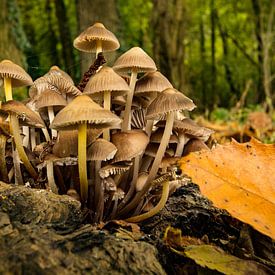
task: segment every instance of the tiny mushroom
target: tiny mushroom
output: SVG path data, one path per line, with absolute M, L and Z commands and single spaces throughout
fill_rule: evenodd
M 86 161 L 87 139 L 87 126 L 94 128 L 101 128 L 110 127 L 119 123 L 120 123 L 120 119 L 110 111 L 105 110 L 93 101 L 88 95 L 82 95 L 77 97 L 57 114 L 50 127 L 58 130 L 78 128 L 78 156 L 80 185 L 81 195 L 82 202 L 85 203 L 87 199 L 88 195 L 87 165 Z
M 127 95 L 126 105 L 125 110 L 124 117 L 122 125 L 122 131 L 130 130 L 131 128 L 130 124 L 131 118 L 131 108 L 135 87 L 138 72 L 149 72 L 156 71 L 156 66 L 152 58 L 145 53 L 140 47 L 134 47 L 129 50 L 120 56 L 116 61 L 113 67 L 114 70 L 120 73 L 131 72 L 130 87 L 130 91 Z

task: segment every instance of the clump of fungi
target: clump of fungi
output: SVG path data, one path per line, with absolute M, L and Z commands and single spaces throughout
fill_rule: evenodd
M 100 23 L 96 23 L 78 36 L 73 45 L 80 51 L 96 53 L 96 58 L 78 89 L 70 76 L 55 65 L 44 75 L 33 82 L 30 76 L 19 66 L 8 60 L 3 60 L 0 64 L 0 80 L 4 85 L 5 100 L 0 107 L 0 180 L 5 182 L 31 186 L 37 188 L 45 188 L 60 195 L 66 194 L 79 201 L 89 210 L 91 220 L 95 223 L 108 220 L 121 218 L 131 222 L 139 222 L 152 216 L 162 209 L 168 197 L 182 182 L 173 178 L 175 161 L 184 154 L 196 150 L 207 149 L 206 142 L 213 131 L 198 125 L 192 120 L 182 115 L 195 108 L 193 101 L 182 93 L 173 88 L 172 84 L 158 71 L 153 60 L 139 47 L 132 48 L 118 58 L 112 68 L 104 65 L 98 59 L 104 60 L 103 54 L 107 51 L 113 51 L 120 47 L 116 37 Z M 20 86 L 30 86 L 28 99 L 23 102 L 13 101 L 12 88 Z

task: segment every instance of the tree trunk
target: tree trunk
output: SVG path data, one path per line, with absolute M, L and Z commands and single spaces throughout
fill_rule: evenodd
M 255 32 L 257 43 L 257 51 L 258 65 L 259 63 L 258 70 L 257 93 L 257 102 L 262 102 L 264 98 L 263 83 L 263 61 L 264 63 L 263 56 L 263 42 L 261 33 L 262 29 L 261 10 L 260 0 L 251 0 L 252 2 L 252 6 L 254 13 Z
M 88 27 L 92 25 L 96 22 L 100 22 L 104 24 L 104 26 L 115 34 L 117 33 L 119 23 L 118 16 L 116 8 L 116 0 L 92 0 L 94 1 L 86 0 L 78 0 L 76 2 L 78 19 L 79 29 L 79 33 L 86 29 Z M 95 59 L 95 55 L 87 53 L 80 53 L 81 63 L 81 68 L 82 76 L 86 72 Z M 116 57 L 116 52 L 104 54 L 108 63 L 113 63 Z
M 153 43 L 153 55 L 159 69 L 172 83 L 174 87 L 186 93 L 185 86 L 184 63 L 184 42 L 185 22 L 184 18 L 185 14 L 185 5 L 184 0 L 167 1 L 165 0 L 154 0 L 153 3 L 154 7 L 152 15 L 152 25 L 153 35 L 152 39 Z
M 216 36 L 215 32 L 216 26 L 216 14 L 215 1 L 213 0 L 211 0 L 210 5 L 210 11 L 211 31 L 211 94 L 212 96 L 210 98 L 210 110 L 214 108 L 214 107 L 218 102 L 217 103 L 216 86 L 216 60 L 215 56 L 216 46 Z
M 64 64 L 65 69 L 74 79 L 75 77 L 75 66 L 74 68 L 75 61 L 73 49 L 72 44 L 72 40 L 71 33 L 67 16 L 65 4 L 63 0 L 55 0 L 55 12 L 57 20 L 58 26 L 59 31 L 60 41 L 62 45 L 62 53 Z

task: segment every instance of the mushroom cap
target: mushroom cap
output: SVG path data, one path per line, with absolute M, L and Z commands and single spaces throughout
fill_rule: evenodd
M 164 128 L 159 128 L 154 132 L 152 133 L 150 138 L 150 142 L 155 143 L 160 143 L 162 139 L 164 131 Z M 178 143 L 179 141 L 178 137 L 174 134 L 171 133 L 169 141 L 169 143 Z
M 59 68 L 59 67 L 55 65 L 51 67 L 49 71 L 45 74 L 45 76 L 54 74 L 60 76 L 64 78 L 73 85 L 74 85 L 74 83 L 70 75 L 64 71 Z
M 37 128 L 44 128 L 45 126 L 43 121 L 39 115 L 27 107 L 22 103 L 14 100 L 10 100 L 2 104 L 2 108 L 0 109 L 0 113 L 4 112 L 5 113 L 11 114 L 15 114 L 18 118 L 21 125 L 24 125 Z
M 115 96 L 112 100 L 112 104 L 120 105 L 121 106 L 125 106 L 126 104 L 126 99 L 122 96 Z
M 123 132 L 118 132 L 114 134 L 113 134 L 111 138 L 113 143 L 117 148 L 118 150 L 112 162 L 113 163 L 117 162 L 130 160 L 135 157 L 139 155 L 144 151 L 146 147 L 149 142 L 149 139 L 147 135 L 144 131 L 140 130 L 131 130 Z
M 13 87 L 29 86 L 33 84 L 32 78 L 29 75 L 25 70 L 18 65 L 9 60 L 4 60 L 0 62 L 0 80 L 4 78 L 10 78 Z
M 102 51 L 105 52 L 109 51 L 113 51 L 119 48 L 120 46 L 119 42 L 115 35 L 112 32 L 105 28 L 105 26 L 101 23 L 95 23 L 95 24 L 89 27 L 85 30 L 74 40 L 73 45 L 75 48 L 81 51 L 86 52 L 96 52 L 96 41 L 100 40 L 101 42 L 102 40 Z
M 148 107 L 147 110 L 146 119 L 161 119 L 166 116 L 166 114 L 170 112 L 174 112 L 182 110 L 185 110 L 192 111 L 196 106 L 191 99 L 187 97 L 180 92 L 173 88 L 167 88 L 162 92 L 158 94 L 158 95 Z
M 61 75 L 55 74 L 51 74 L 47 73 L 47 74 L 35 80 L 33 84 L 34 84 L 29 90 L 29 95 L 32 99 L 35 96 L 40 94 L 46 90 L 53 90 L 60 93 L 66 94 L 70 94 L 74 96 L 82 95 L 82 94 L 78 88 L 74 86 L 74 84 Z
M 36 108 L 39 109 L 44 108 L 50 106 L 65 106 L 67 105 L 67 101 L 65 100 L 63 96 L 56 92 L 52 90 L 46 90 L 38 96 L 35 103 Z
M 183 156 L 185 156 L 192 152 L 195 152 L 203 150 L 210 150 L 209 148 L 202 140 L 194 138 L 187 142 L 187 143 L 184 148 Z
M 113 96 L 114 95 L 125 95 L 126 93 L 130 91 L 130 89 L 128 85 L 124 79 L 116 73 L 114 71 L 112 68 L 105 66 L 100 69 L 100 71 L 90 78 L 83 92 L 84 94 L 95 95 L 103 94 L 104 91 L 111 91 Z
M 155 143 L 148 143 L 150 144 L 146 147 L 145 154 L 152 157 L 155 157 L 157 153 L 159 146 L 159 144 Z M 174 156 L 174 150 L 171 148 L 166 148 L 165 155 L 165 156 L 169 156 L 170 157 Z
M 87 153 L 87 159 L 92 160 L 100 160 L 104 161 L 109 160 L 113 158 L 117 151 L 117 150 L 116 146 L 112 143 L 104 139 L 100 138 L 99 138 L 89 146 Z
M 91 128 L 101 128 L 114 126 L 120 123 L 122 120 L 110 111 L 104 109 L 93 101 L 88 95 L 82 95 L 77 97 L 59 112 L 54 119 L 50 127 L 54 129 L 70 129 L 77 128 L 79 124 L 85 123 L 90 124 Z
M 145 51 L 139 47 L 134 47 L 129 50 L 120 56 L 116 61 L 113 67 L 114 70 L 120 73 L 131 72 L 133 71 L 131 70 L 135 70 L 138 72 L 152 72 L 157 70 L 155 63 L 151 57 L 145 53 Z
M 63 157 L 76 156 L 78 155 L 78 130 L 62 130 L 58 132 L 58 134 L 57 139 L 53 147 L 53 154 L 59 157 Z M 93 143 L 102 133 L 104 129 L 88 129 L 87 132 L 87 147 Z
M 205 127 L 199 126 L 196 122 L 189 118 L 185 118 L 182 120 L 175 120 L 173 125 L 173 129 L 180 135 L 181 134 L 187 134 L 188 136 L 195 137 L 201 139 L 205 141 L 210 137 L 210 135 L 214 133 L 214 131 Z M 158 127 L 165 127 L 165 121 L 160 121 L 155 125 Z
M 121 162 L 122 163 L 111 164 L 110 166 L 110 164 L 103 167 L 99 170 L 99 174 L 101 178 L 106 178 L 112 175 L 121 174 L 125 172 L 130 169 L 131 166 L 123 163 Z
M 164 90 L 168 88 L 173 88 L 172 84 L 171 84 L 167 78 L 158 71 L 154 71 L 156 72 L 151 72 L 147 73 L 143 76 L 136 82 L 135 91 L 135 95 L 150 93 L 162 92 Z

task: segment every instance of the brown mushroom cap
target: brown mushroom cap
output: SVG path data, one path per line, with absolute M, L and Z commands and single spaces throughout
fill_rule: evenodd
M 96 41 L 98 40 L 102 41 L 102 51 L 105 52 L 109 51 L 113 51 L 119 48 L 120 46 L 119 42 L 115 35 L 110 31 L 106 29 L 104 25 L 101 23 L 95 23 L 95 24 L 89 27 L 85 30 L 74 40 L 73 45 L 75 48 L 81 51 L 86 52 L 96 52 Z
M 192 152 L 195 152 L 203 150 L 210 150 L 209 148 L 202 140 L 194 138 L 187 142 L 187 143 L 184 148 L 183 156 L 185 156 Z
M 67 105 L 67 101 L 65 100 L 63 96 L 56 92 L 52 90 L 46 90 L 37 97 L 35 104 L 36 108 L 39 109 L 44 108 L 50 106 L 65 106 Z
M 150 144 L 146 147 L 145 154 L 146 155 L 153 157 L 155 157 L 159 147 L 159 144 L 155 143 L 148 143 Z M 165 156 L 169 156 L 170 157 L 174 156 L 174 150 L 171 148 L 167 148 L 165 152 Z
M 58 134 L 57 139 L 53 147 L 53 154 L 59 157 L 62 157 L 77 156 L 78 152 L 78 131 L 76 130 L 62 130 L 64 131 L 59 131 Z M 102 134 L 103 130 L 104 129 L 88 129 L 87 132 L 87 147 L 93 143 L 96 139 L 97 138 Z
M 151 72 L 147 73 L 136 82 L 135 91 L 135 95 L 145 94 L 150 93 L 154 93 L 161 92 L 166 89 L 169 88 L 173 88 L 172 84 L 171 84 L 167 78 L 158 71 L 154 71 L 156 72 Z
M 167 113 L 172 112 L 183 110 L 187 110 L 189 111 L 193 110 L 196 106 L 191 99 L 190 99 L 184 95 L 180 92 L 173 88 L 167 88 L 167 89 L 160 93 L 158 95 L 149 106 L 148 105 L 146 119 L 162 119 Z
M 163 135 L 164 129 L 165 128 L 159 128 L 154 132 L 152 133 L 150 138 L 150 142 L 155 143 L 160 143 Z M 169 143 L 178 143 L 179 141 L 178 137 L 174 134 L 171 133 Z
M 151 57 L 145 53 L 145 51 L 139 47 L 134 47 L 129 50 L 120 56 L 116 61 L 113 67 L 114 70 L 120 73 L 129 72 L 133 71 L 131 70 L 135 70 L 138 72 L 149 72 L 156 71 L 157 69 L 155 63 Z
M 70 75 L 64 71 L 59 68 L 59 67 L 55 65 L 53 66 L 52 66 L 48 72 L 48 73 L 45 74 L 45 76 L 54 74 L 60 76 L 64 78 L 73 85 L 74 85 L 74 83 Z
M 125 95 L 128 91 L 129 93 L 130 89 L 128 85 L 124 79 L 116 73 L 114 71 L 112 68 L 106 66 L 102 68 L 101 69 L 101 70 L 92 77 L 90 79 L 85 88 L 83 92 L 85 94 L 93 95 L 97 95 L 100 93 L 102 96 L 104 91 L 111 91 L 113 96 L 114 95 Z
M 119 132 L 113 134 L 111 138 L 113 143 L 114 143 L 118 150 L 112 162 L 113 163 L 117 162 L 130 160 L 135 157 L 141 154 L 145 149 L 149 141 L 149 139 L 145 132 L 141 130 L 129 130 L 131 131 Z
M 179 133 L 183 133 L 188 135 L 194 137 L 201 139 L 205 141 L 210 137 L 210 135 L 214 133 L 214 131 L 205 127 L 199 126 L 196 122 L 189 118 L 185 118 L 182 120 L 175 120 L 173 125 L 173 129 Z M 165 121 L 159 121 L 156 125 L 156 127 L 165 127 Z
M 99 127 L 99 128 L 110 127 L 119 124 L 122 120 L 110 111 L 104 109 L 94 102 L 88 95 L 82 95 L 77 97 L 58 113 L 49 128 L 58 129 L 72 129 L 78 127 L 79 124 L 84 123 L 91 124 L 93 129 Z
M 13 87 L 29 86 L 33 84 L 32 78 L 27 74 L 25 70 L 18 65 L 9 60 L 4 60 L 0 62 L 0 79 L 6 78 L 10 78 Z
M 0 109 L 0 113 L 4 112 L 5 113 L 11 114 L 15 114 L 18 118 L 21 125 L 24 125 L 32 127 L 40 128 L 44 128 L 45 126 L 43 121 L 39 115 L 27 107 L 22 103 L 17 101 L 11 100 L 8 101 L 2 104 L 2 109 Z
M 99 138 L 88 147 L 87 154 L 87 159 L 92 160 L 102 160 L 104 161 L 109 160 L 113 158 L 117 151 L 117 150 L 116 146 L 112 143 L 104 139 L 100 138 Z

